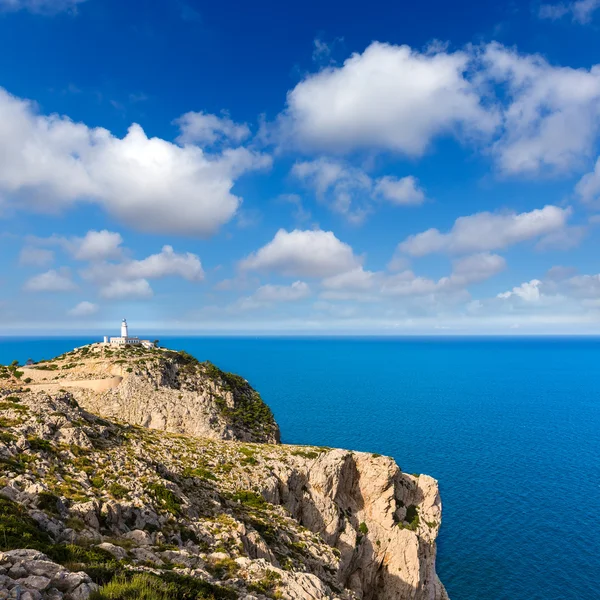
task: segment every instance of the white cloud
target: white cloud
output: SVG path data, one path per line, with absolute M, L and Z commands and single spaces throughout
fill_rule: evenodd
M 465 76 L 469 67 L 470 55 L 465 52 L 450 53 L 442 50 L 424 54 L 407 47 L 374 42 L 361 54 L 355 53 L 340 67 L 328 67 L 309 75 L 287 94 L 287 109 L 280 117 L 275 135 L 284 143 L 288 140 L 303 148 L 340 152 L 350 152 L 358 148 L 371 148 L 392 150 L 412 156 L 422 156 L 434 137 L 445 134 L 490 134 L 498 124 L 496 112 L 483 107 L 477 90 Z
M 386 176 L 374 180 L 361 169 L 353 167 L 334 159 L 324 157 L 310 161 L 303 161 L 295 163 L 291 171 L 292 175 L 314 189 L 318 199 L 327 205 L 335 212 L 345 215 L 350 222 L 360 223 L 373 208 L 373 200 L 384 200 L 396 205 L 420 204 L 425 200 L 425 195 L 417 180 L 411 176 L 401 178 Z
M 498 294 L 498 298 L 504 299 L 508 299 L 515 296 L 518 297 L 527 302 L 534 302 L 539 300 L 541 295 L 540 288 L 542 284 L 541 280 L 534 279 L 519 286 L 514 287 L 511 291 L 504 292 Z
M 75 258 L 84 261 L 96 261 L 110 259 L 117 259 L 121 257 L 123 250 L 121 246 L 123 240 L 120 234 L 115 232 L 110 232 L 106 230 L 99 231 L 89 230 L 83 238 L 73 238 L 68 243 Z
M 260 287 L 254 294 L 254 299 L 261 302 L 271 303 L 276 302 L 290 302 L 300 300 L 306 298 L 310 295 L 310 287 L 304 282 L 300 281 L 296 281 L 289 286 L 283 285 L 279 285 L 267 284 Z
M 95 201 L 121 221 L 138 230 L 208 236 L 233 217 L 242 200 L 230 192 L 236 179 L 245 172 L 270 167 L 271 158 L 243 148 L 227 149 L 218 154 L 207 154 L 195 146 L 181 147 L 159 138 L 148 138 L 139 125 L 133 124 L 124 138 L 117 138 L 104 128 L 91 128 L 58 115 L 45 116 L 37 114 L 34 105 L 12 96 L 0 88 L 0 191 L 17 207 L 49 212 L 65 208 L 77 201 Z
M 361 261 L 355 256 L 351 247 L 337 239 L 333 233 L 320 230 L 294 230 L 290 232 L 280 228 L 271 242 L 250 255 L 240 263 L 240 267 L 245 270 L 273 271 L 287 276 L 298 277 L 326 277 L 347 271 L 359 266 Z
M 177 276 L 192 282 L 198 282 L 203 281 L 205 274 L 198 256 L 191 253 L 179 254 L 175 252 L 171 246 L 165 245 L 160 253 L 149 256 L 141 260 L 126 260 L 119 263 L 100 262 L 92 264 L 81 273 L 84 278 L 100 286 L 102 295 L 108 298 L 125 297 L 129 295 L 137 297 L 148 297 L 153 294 L 147 279 L 158 279 L 170 276 Z
M 82 3 L 86 0 L 0 0 L 0 11 L 15 12 L 21 10 L 28 10 L 29 12 L 41 14 L 53 14 L 64 11 L 75 10 L 78 4 Z
M 598 158 L 595 164 L 594 171 L 591 172 L 584 175 L 576 185 L 575 190 L 581 200 L 586 203 L 592 205 L 597 204 L 600 200 L 600 158 Z
M 372 182 L 370 177 L 360 169 L 350 167 L 337 161 L 325 158 L 321 158 L 311 161 L 297 162 L 292 169 L 291 174 L 314 189 L 318 199 L 326 204 L 335 212 L 345 215 L 350 221 L 361 222 L 369 211 L 368 204 L 371 194 Z
M 97 304 L 92 303 L 88 301 L 82 301 L 74 307 L 68 311 L 69 315 L 77 317 L 84 317 L 89 316 L 98 312 L 99 308 Z
M 436 229 L 431 229 L 416 235 L 411 236 L 399 245 L 399 250 L 413 256 L 422 256 L 436 252 L 463 253 L 477 252 L 501 249 L 517 243 L 555 232 L 564 228 L 571 213 L 570 207 L 563 209 L 552 205 L 548 205 L 543 208 L 520 214 L 514 213 L 501 214 L 485 212 L 458 218 L 449 233 L 442 233 Z
M 368 291 L 373 289 L 381 278 L 381 274 L 370 271 L 365 271 L 361 265 L 349 271 L 326 278 L 322 281 L 322 287 L 328 290 L 361 291 Z
M 39 266 L 41 267 L 46 266 L 52 263 L 54 259 L 54 254 L 51 250 L 30 246 L 26 246 L 21 249 L 19 257 L 19 264 L 30 266 Z
M 148 298 L 152 296 L 153 292 L 149 282 L 145 279 L 138 279 L 128 280 L 116 279 L 109 282 L 102 287 L 100 292 L 103 297 L 109 299 L 136 298 Z
M 581 164 L 583 159 L 590 156 L 600 128 L 600 64 L 587 69 L 552 66 L 540 55 L 522 55 L 497 43 L 486 45 L 480 55 L 481 65 L 480 79 L 503 87 L 505 107 L 503 113 L 503 132 L 491 150 L 497 159 L 500 170 L 507 174 L 535 173 L 543 169 L 555 171 L 567 171 Z
M 419 296 L 431 294 L 445 294 L 461 292 L 471 284 L 485 281 L 505 269 L 506 265 L 505 259 L 498 255 L 487 253 L 480 253 L 461 258 L 453 262 L 453 268 L 451 274 L 436 281 L 428 278 L 417 276 L 410 270 L 387 276 L 382 287 L 382 293 L 393 296 Z
M 541 4 L 539 11 L 539 17 L 543 19 L 557 20 L 568 14 L 572 14 L 573 20 L 581 24 L 586 24 L 590 22 L 594 13 L 600 6 L 600 0 L 578 0 L 574 2 L 551 4 Z
M 411 176 L 400 178 L 389 176 L 384 176 L 376 181 L 374 191 L 376 195 L 389 202 L 396 205 L 417 205 L 422 204 L 425 200 L 425 194 L 415 177 Z
M 231 142 L 238 145 L 250 136 L 250 130 L 246 123 L 240 124 L 236 123 L 226 114 L 220 117 L 216 115 L 202 112 L 188 112 L 177 119 L 174 123 L 179 126 L 181 132 L 177 139 L 180 144 L 188 144 L 211 145 L 217 142 Z
M 29 279 L 25 284 L 24 289 L 28 291 L 39 292 L 62 292 L 71 291 L 77 288 L 76 284 L 73 282 L 67 269 L 57 270 L 52 269 L 44 273 L 35 276 Z

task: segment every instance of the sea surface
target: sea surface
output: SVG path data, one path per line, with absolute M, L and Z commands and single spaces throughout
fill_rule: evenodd
M 162 337 L 161 345 L 183 350 L 246 377 L 272 408 L 286 443 L 311 444 L 355 449 L 391 455 L 406 472 L 430 474 L 439 480 L 443 504 L 443 522 L 439 540 L 437 570 L 452 600 L 592 600 L 600 597 L 600 338 L 470 338 L 334 339 Z M 48 358 L 96 339 L 0 339 L 0 363 Z

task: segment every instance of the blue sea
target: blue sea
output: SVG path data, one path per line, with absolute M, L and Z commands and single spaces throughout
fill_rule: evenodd
M 392 455 L 406 472 L 428 473 L 439 480 L 444 508 L 437 568 L 452 600 L 592 600 L 600 597 L 600 338 L 427 338 L 377 339 L 205 338 L 161 338 L 161 345 L 190 352 L 200 360 L 209 359 L 223 369 L 241 374 L 257 388 L 275 413 L 285 443 L 327 445 Z M 0 339 L 0 363 L 50 357 L 94 339 L 10 339 Z

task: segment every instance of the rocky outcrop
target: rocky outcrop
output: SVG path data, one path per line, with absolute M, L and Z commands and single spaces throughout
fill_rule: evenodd
M 25 374 L 34 379 L 31 388 L 48 391 L 67 388 L 84 408 L 103 416 L 150 428 L 204 437 L 268 443 L 279 443 L 279 429 L 269 408 L 246 380 L 234 374 L 224 372 L 208 362 L 201 363 L 188 353 L 159 349 L 138 347 L 112 348 L 97 343 L 24 369 Z
M 44 554 L 35 550 L 21 549 L 5 552 L 0 552 L 0 599 L 40 600 L 44 598 L 55 600 L 87 600 L 93 592 L 100 589 L 85 572 L 72 572 L 52 561 Z
M 205 598 L 385 600 L 448 600 L 435 571 L 436 539 L 441 521 L 441 505 L 437 483 L 432 477 L 404 474 L 390 457 L 349 451 L 216 439 L 215 429 L 199 437 L 164 431 L 178 428 L 174 421 L 150 428 L 139 420 L 142 404 L 131 413 L 119 413 L 119 423 L 99 417 L 77 405 L 76 392 L 11 391 L 3 393 L 0 438 L 0 529 L 8 533 L 0 541 L 0 580 L 11 595 L 18 584 L 29 600 L 78 599 L 98 586 L 101 600 L 104 586 L 112 581 L 125 586 L 168 586 L 172 598 L 185 598 L 178 590 L 201 589 Z M 254 393 L 243 380 L 221 380 L 220 385 L 206 372 L 200 382 L 196 366 L 190 374 L 168 362 L 124 378 L 124 388 L 94 401 L 114 399 L 114 408 L 103 406 L 103 415 L 119 411 L 120 394 L 138 398 L 138 390 L 156 380 L 160 392 L 147 388 L 147 406 L 156 405 L 160 414 L 171 390 L 195 395 L 232 393 L 232 406 L 240 388 Z M 35 569 L 12 568 L 24 556 L 31 562 L 41 561 Z M 56 584 L 55 577 L 79 583 L 69 589 Z M 24 555 L 24 540 L 29 551 L 43 555 Z M 92 396 L 85 397 L 89 409 Z

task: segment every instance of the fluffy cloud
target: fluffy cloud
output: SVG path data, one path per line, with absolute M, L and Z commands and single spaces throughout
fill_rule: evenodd
M 381 274 L 370 271 L 365 271 L 361 265 L 349 271 L 326 278 L 322 281 L 322 287 L 328 290 L 342 291 L 368 291 L 373 289 L 381 278 Z
M 26 246 L 21 249 L 19 257 L 19 264 L 27 266 L 39 266 L 41 267 L 46 266 L 52 263 L 54 259 L 54 253 L 50 250 L 42 248 L 38 248 L 31 246 Z
M 239 144 L 250 136 L 250 128 L 245 124 L 238 124 L 231 120 L 228 115 L 219 116 L 202 112 L 189 112 L 179 117 L 175 122 L 179 127 L 181 132 L 177 139 L 180 144 L 188 144 L 211 145 L 217 142 L 230 142 L 234 144 Z
M 277 302 L 290 302 L 304 299 L 310 295 L 310 288 L 305 282 L 297 281 L 288 286 L 268 284 L 262 286 L 255 292 L 254 297 L 257 301 L 270 303 Z
M 126 280 L 118 279 L 107 282 L 101 289 L 100 292 L 103 297 L 109 299 L 120 299 L 125 298 L 134 299 L 140 299 L 152 297 L 153 293 L 152 289 L 149 283 L 146 279 L 140 279 Z
M 96 202 L 121 221 L 141 231 L 164 232 L 208 236 L 233 217 L 241 200 L 230 192 L 235 180 L 245 172 L 270 166 L 271 158 L 243 148 L 227 149 L 221 153 L 210 155 L 195 146 L 181 147 L 158 138 L 148 138 L 139 125 L 133 124 L 124 138 L 118 138 L 103 128 L 91 128 L 58 115 L 44 116 L 38 114 L 32 104 L 12 96 L 0 88 L 0 191 L 18 207 L 48 211 L 59 210 L 81 200 Z
M 372 148 L 392 150 L 412 156 L 421 156 L 435 136 L 461 132 L 490 134 L 498 124 L 496 112 L 483 108 L 477 88 L 466 78 L 470 57 L 466 52 L 449 53 L 443 50 L 430 53 L 421 53 L 406 46 L 398 46 L 374 42 L 361 54 L 355 53 L 339 67 L 330 66 L 317 73 L 309 75 L 287 94 L 287 110 L 280 117 L 278 134 L 284 139 L 291 139 L 302 148 L 341 152 L 348 152 L 358 148 Z
M 569 14 L 572 15 L 573 20 L 581 24 L 585 24 L 590 22 L 594 13 L 600 6 L 600 0 L 576 0 L 578 1 L 568 3 L 546 4 L 541 5 L 538 13 L 540 18 L 545 19 L 557 20 Z
M 490 278 L 505 269 L 507 262 L 500 256 L 488 253 L 480 253 L 454 260 L 451 275 L 436 280 L 416 275 L 412 270 L 406 270 L 392 275 L 381 272 L 366 271 L 361 267 L 324 279 L 321 283 L 324 290 L 320 297 L 329 300 L 377 301 L 383 296 L 406 297 L 420 297 L 428 295 L 453 294 L 462 292 L 471 284 L 481 282 Z
M 583 176 L 577 184 L 575 190 L 580 199 L 584 202 L 590 204 L 596 204 L 600 199 L 600 158 L 597 159 L 595 166 L 594 171 L 590 172 Z
M 333 233 L 320 230 L 294 230 L 290 232 L 280 229 L 276 234 L 273 240 L 256 252 L 250 255 L 240 263 L 240 267 L 245 270 L 251 270 L 270 271 L 293 277 L 327 277 L 350 270 L 358 266 L 361 261 L 355 256 L 351 247 L 337 239 Z
M 46 14 L 52 14 L 76 9 L 77 5 L 82 3 L 86 0 L 0 0 L 0 11 L 4 11 L 15 12 L 21 10 L 27 10 L 33 13 Z
M 374 190 L 375 195 L 395 205 L 418 205 L 423 203 L 425 199 L 425 195 L 416 178 L 412 176 L 408 176 L 401 178 L 397 178 L 390 176 L 384 176 L 376 181 Z
M 579 165 L 584 157 L 588 157 L 594 148 L 594 142 L 600 129 L 600 66 L 596 65 L 589 70 L 552 66 L 540 55 L 522 55 L 497 43 L 491 43 L 484 48 L 479 57 L 481 61 L 480 77 L 503 87 L 506 105 L 503 110 L 503 131 L 492 150 L 502 171 L 508 174 L 533 173 L 545 168 L 557 171 L 565 171 Z
M 76 284 L 72 281 L 68 269 L 56 270 L 52 269 L 44 273 L 35 276 L 29 279 L 25 284 L 24 289 L 28 291 L 39 292 L 64 292 L 71 291 L 77 288 Z
M 430 294 L 445 294 L 463 291 L 467 286 L 484 281 L 504 270 L 506 266 L 505 260 L 498 255 L 487 253 L 480 253 L 462 258 L 453 262 L 453 268 L 451 274 L 436 281 L 431 279 L 417 276 L 410 270 L 405 271 L 386 277 L 382 289 L 383 294 L 395 296 L 418 296 Z
M 77 317 L 84 317 L 92 315 L 98 312 L 99 308 L 97 304 L 92 303 L 88 301 L 82 301 L 74 307 L 68 311 L 69 315 Z
M 436 252 L 463 253 L 477 252 L 501 249 L 520 242 L 555 232 L 564 228 L 572 209 L 548 205 L 543 208 L 520 214 L 515 213 L 499 214 L 484 212 L 458 218 L 449 233 L 442 233 L 436 229 L 431 229 L 416 235 L 411 236 L 399 245 L 399 250 L 414 256 L 422 256 Z
M 82 238 L 74 238 L 68 242 L 69 246 L 72 251 L 75 258 L 84 261 L 95 261 L 111 259 L 117 259 L 121 257 L 123 250 L 121 246 L 123 240 L 120 234 L 115 232 L 110 232 L 106 230 L 98 231 L 91 230 Z
M 541 280 L 534 279 L 519 286 L 514 287 L 511 291 L 504 292 L 498 294 L 498 298 L 504 299 L 508 299 L 515 296 L 527 302 L 534 302 L 539 300 L 541 295 L 540 288 L 542 284 Z
M 426 197 L 415 178 L 410 176 L 402 178 L 387 176 L 374 180 L 362 170 L 330 158 L 320 158 L 315 160 L 296 162 L 292 169 L 292 175 L 314 189 L 318 199 L 330 207 L 333 211 L 344 215 L 352 222 L 360 222 L 372 209 L 373 200 L 384 200 L 396 205 L 421 204 Z
M 205 275 L 200 260 L 197 255 L 191 253 L 179 254 L 175 252 L 171 246 L 165 245 L 160 253 L 149 256 L 141 260 L 126 260 L 119 263 L 100 262 L 92 264 L 81 273 L 84 278 L 100 286 L 102 296 L 109 298 L 125 297 L 131 295 L 137 297 L 148 297 L 152 295 L 152 291 L 147 279 L 158 279 L 170 276 L 178 276 L 192 282 L 198 282 L 203 281 Z

